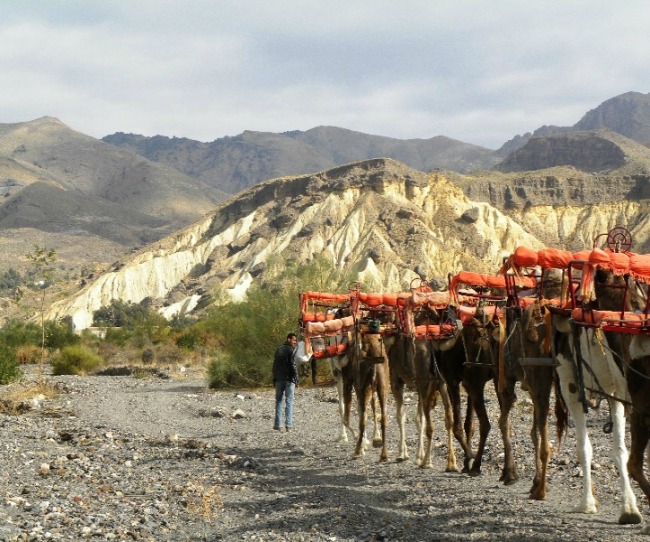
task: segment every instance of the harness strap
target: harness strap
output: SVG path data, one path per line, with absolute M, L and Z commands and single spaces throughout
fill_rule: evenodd
M 583 406 L 583 412 L 588 414 L 588 403 L 586 397 L 585 390 L 583 366 L 585 361 L 582 355 L 580 340 L 581 328 L 571 321 L 571 325 L 573 329 L 574 342 L 576 354 L 574 362 L 574 369 L 576 380 L 578 387 L 578 397 Z
M 498 383 L 498 389 L 499 393 L 503 393 L 505 389 L 506 385 L 505 354 L 506 328 L 505 322 L 499 322 L 499 340 L 498 363 L 499 372 Z

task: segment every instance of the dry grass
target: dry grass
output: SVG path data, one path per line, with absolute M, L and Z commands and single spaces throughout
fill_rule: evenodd
M 199 516 L 206 521 L 214 519 L 218 515 L 224 504 L 223 498 L 220 493 L 220 486 L 216 485 L 205 487 L 201 485 L 191 485 L 186 492 L 187 504 L 187 508 L 189 513 Z
M 19 385 L 13 386 L 6 391 L 0 393 L 0 413 L 8 415 L 18 415 L 27 412 L 33 408 L 35 401 L 39 402 L 46 399 L 55 399 L 61 392 L 56 386 L 46 382 L 37 382 L 26 385 Z
M 34 345 L 29 344 L 21 346 L 17 349 L 16 356 L 18 363 L 22 365 L 27 364 L 35 364 L 39 362 L 41 358 L 41 347 Z M 46 351 L 46 358 L 48 354 Z

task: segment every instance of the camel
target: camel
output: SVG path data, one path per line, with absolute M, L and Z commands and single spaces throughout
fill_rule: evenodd
M 629 349 L 630 359 L 627 374 L 627 381 L 632 407 L 630 418 L 630 433 L 631 437 L 630 450 L 627 466 L 629 474 L 637 482 L 650 505 L 650 482 L 644 473 L 644 460 L 650 462 L 650 456 L 646 455 L 650 438 L 650 425 L 648 421 L 650 417 L 650 336 L 644 333 L 632 336 Z M 650 525 L 646 525 L 641 532 L 646 535 L 650 534 Z
M 435 408 L 438 393 L 442 397 L 445 414 L 445 426 L 448 436 L 447 441 L 448 447 L 446 471 L 457 471 L 457 464 L 453 444 L 453 412 L 444 377 L 440 371 L 435 351 L 440 348 L 435 339 L 410 337 L 404 333 L 386 339 L 386 348 L 389 360 L 391 390 L 396 403 L 396 414 L 400 437 L 398 461 L 407 461 L 409 457 L 406 441 L 404 398 L 404 386 L 414 389 L 418 392 L 418 425 L 419 433 L 417 459 L 420 468 L 432 468 L 431 445 L 433 433 L 433 423 L 430 412 Z
M 515 383 L 520 381 L 522 389 L 528 390 L 533 406 L 533 423 L 530 434 L 535 450 L 535 473 L 528 497 L 536 501 L 546 499 L 547 489 L 547 472 L 551 454 L 548 435 L 548 418 L 550 407 L 551 390 L 555 388 L 556 395 L 555 412 L 558 441 L 560 442 L 568 427 L 568 412 L 559 388 L 559 382 L 555 373 L 553 358 L 545 346 L 546 334 L 546 300 L 536 299 L 525 307 L 511 306 L 506 309 L 506 340 L 503 345 L 504 353 L 505 384 L 502 394 L 506 398 L 504 405 L 513 405 L 515 397 Z M 514 462 L 509 465 L 504 465 L 504 478 L 509 472 L 515 472 Z M 509 416 L 509 411 L 502 410 L 502 418 Z M 498 380 L 500 369 L 498 362 L 496 368 Z M 531 364 L 524 363 L 531 359 Z M 544 292 L 551 296 L 551 292 Z
M 648 440 L 648 430 L 646 426 L 645 417 L 650 411 L 647 407 L 647 379 L 644 366 L 650 344 L 650 337 L 644 334 L 631 335 L 613 330 L 614 326 L 605 328 L 604 334 L 608 347 L 613 354 L 618 367 L 625 378 L 632 407 L 630 419 L 631 445 L 630 453 L 626 463 L 624 437 L 619 436 L 615 428 L 614 432 L 615 446 L 619 447 L 620 462 L 627 467 L 623 472 L 630 475 L 639 485 L 650 502 L 650 490 L 643 469 L 645 451 Z M 613 270 L 597 269 L 595 273 L 594 286 L 595 299 L 594 305 L 598 310 L 624 312 L 630 313 L 646 311 L 646 300 L 647 294 L 640 292 L 640 297 L 634 288 L 628 288 L 629 276 L 614 275 Z M 633 493 L 619 518 L 619 523 L 634 524 L 642 522 Z M 618 390 L 612 394 L 613 398 L 609 399 L 610 410 L 622 411 L 625 394 Z M 624 495 L 628 491 L 627 480 L 621 480 Z M 645 527 L 644 534 L 650 534 L 650 527 Z M 615 413 L 611 411 L 613 420 Z
M 344 396 L 345 412 L 349 415 L 351 396 L 346 390 L 354 388 L 358 407 L 359 427 L 354 454 L 355 459 L 365 455 L 364 437 L 367 423 L 367 409 L 373 399 L 375 393 L 378 400 L 380 410 L 379 419 L 381 431 L 379 442 L 374 438 L 373 445 L 380 444 L 381 448 L 379 462 L 388 461 L 388 453 L 386 437 L 387 415 L 387 401 L 389 385 L 389 367 L 386 353 L 381 342 L 381 335 L 373 333 L 363 333 L 356 331 L 355 343 L 350 345 L 348 358 L 350 361 L 348 369 L 345 373 L 344 388 Z M 352 386 L 348 385 L 351 378 Z M 373 407 L 373 412 L 377 413 Z
M 339 420 L 337 442 L 348 442 L 348 431 L 353 439 L 357 439 L 356 433 L 350 423 L 350 418 L 352 402 L 352 393 L 354 389 L 355 371 L 355 364 L 350 362 L 352 358 L 349 348 L 343 353 L 330 358 L 331 366 L 337 392 Z M 371 402 L 373 423 L 374 427 L 372 442 L 373 447 L 382 447 L 383 441 L 381 433 L 381 424 L 378 401 L 377 390 L 373 389 Z M 365 433 L 361 435 L 364 450 L 368 448 L 370 444 L 366 438 Z M 345 341 L 352 345 L 351 338 Z M 349 337 L 353 335 L 348 332 Z
M 622 507 L 618 520 L 619 524 L 637 524 L 642 521 L 630 483 L 627 468 L 628 455 L 625 443 L 625 419 L 623 402 L 627 395 L 623 364 L 628 348 L 615 336 L 606 337 L 596 327 L 580 325 L 580 316 L 596 306 L 585 300 L 584 305 L 573 310 L 574 321 L 566 311 L 553 309 L 552 323 L 553 329 L 553 355 L 558 363 L 557 372 L 560 382 L 562 393 L 575 424 L 578 456 L 583 473 L 583 487 L 581 499 L 574 511 L 587 514 L 597 514 L 597 504 L 593 494 L 591 474 L 592 450 L 587 429 L 588 406 L 594 401 L 606 398 L 610 409 L 612 436 L 612 457 L 620 475 Z M 620 299 L 616 300 L 622 290 L 604 287 L 607 280 L 620 282 L 622 278 L 600 274 L 596 295 L 599 308 L 621 308 Z
M 462 471 L 473 476 L 480 475 L 485 445 L 491 427 L 487 412 L 484 389 L 487 382 L 495 377 L 498 342 L 492 337 L 499 329 L 497 314 L 500 308 L 506 301 L 504 277 L 461 272 L 451 279 L 450 288 L 458 318 L 463 322 L 461 338 L 453 347 L 442 353 L 441 365 L 443 372 L 447 377 L 447 383 L 454 410 L 454 431 L 460 431 L 460 384 L 467 391 L 467 410 L 463 427 L 465 440 L 467 447 Z M 510 441 L 509 418 L 503 413 L 509 411 L 510 407 L 506 402 L 514 403 L 514 394 L 510 397 L 504 397 L 496 387 L 502 414 L 500 418 L 500 426 L 504 444 L 506 461 L 501 479 L 506 485 L 517 480 Z M 474 412 L 479 420 L 479 440 L 476 452 L 472 454 L 471 447 L 474 431 Z M 460 284 L 472 287 L 464 290 L 464 299 L 460 294 Z
M 468 395 L 467 404 L 467 410 L 464 427 L 466 440 L 470 445 L 474 432 L 474 412 L 479 420 L 479 439 L 476 452 L 472 454 L 466 454 L 463 471 L 473 476 L 478 476 L 481 472 L 482 460 L 488 435 L 491 427 L 486 408 L 484 389 L 488 381 L 494 378 L 493 365 L 495 343 L 492 339 L 492 325 L 488 319 L 483 319 L 479 311 L 478 318 L 472 319 L 464 325 L 462 333 L 462 341 L 459 346 L 450 351 L 445 364 L 451 365 L 455 370 L 455 375 L 450 386 L 457 389 L 461 382 Z M 502 476 L 502 481 L 509 483 L 514 482 L 516 478 Z M 504 408 L 502 400 L 499 396 L 500 409 Z M 510 456 L 506 452 L 506 465 Z M 458 395 L 455 391 L 451 395 Z M 507 452 L 511 449 L 506 447 Z
M 512 446 L 509 415 L 516 400 L 515 385 L 518 380 L 529 391 L 534 407 L 534 421 L 531 430 L 531 436 L 536 452 L 535 463 L 536 469 L 530 493 L 532 499 L 544 499 L 547 491 L 546 475 L 550 454 L 550 447 L 548 443 L 548 416 L 550 401 L 550 392 L 554 382 L 553 362 L 547 354 L 542 366 L 521 366 L 520 358 L 537 358 L 536 364 L 542 356 L 540 352 L 544 336 L 536 331 L 538 320 L 534 316 L 539 314 L 540 302 L 534 303 L 526 309 L 520 308 L 515 291 L 507 290 L 509 306 L 505 309 L 505 319 L 497 307 L 506 300 L 506 290 L 500 287 L 496 277 L 476 275 L 472 278 L 484 281 L 483 300 L 463 329 L 462 348 L 451 349 L 448 354 L 449 362 L 443 357 L 443 366 L 449 374 L 448 383 L 453 403 L 457 404 L 460 400 L 459 386 L 461 382 L 468 395 L 468 407 L 465 423 L 465 434 L 467 441 L 471 443 L 473 432 L 473 410 L 479 419 L 479 444 L 470 469 L 469 462 L 471 455 L 467 453 L 463 471 L 473 475 L 480 475 L 485 443 L 491 427 L 485 406 L 484 387 L 489 380 L 493 378 L 500 409 L 499 426 L 504 446 L 504 464 L 500 479 L 506 485 L 516 482 L 518 478 Z M 566 430 L 566 410 L 561 399 L 555 402 L 559 438 Z M 488 281 L 493 286 L 486 288 Z

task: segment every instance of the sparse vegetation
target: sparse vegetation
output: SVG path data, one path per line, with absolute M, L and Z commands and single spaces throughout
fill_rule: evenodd
M 63 348 L 52 360 L 52 373 L 55 375 L 81 375 L 88 374 L 102 365 L 102 358 L 83 345 L 71 345 Z
M 8 415 L 17 415 L 29 411 L 33 406 L 32 400 L 52 399 L 58 396 L 60 392 L 58 388 L 48 383 L 31 383 L 27 385 L 21 385 L 9 391 L 0 393 L 0 413 Z
M 221 351 L 213 357 L 208 372 L 208 381 L 211 388 L 233 385 L 257 386 L 270 384 L 272 361 L 275 350 L 284 340 L 288 332 L 297 331 L 299 315 L 299 293 L 307 289 L 332 290 L 344 289 L 351 282 L 350 278 L 323 259 L 318 259 L 306 266 L 283 268 L 279 262 L 270 262 L 269 268 L 275 266 L 274 273 L 269 273 L 276 278 L 253 285 L 249 290 L 245 301 L 241 303 L 228 303 L 212 310 L 207 318 L 197 325 L 219 334 L 222 345 Z
M 17 289 L 24 284 L 24 279 L 15 269 L 11 268 L 0 274 L 0 295 L 5 296 L 10 295 L 15 298 L 18 294 Z
M 0 341 L 12 348 L 12 361 L 17 369 L 23 364 L 37 362 L 48 354 L 54 375 L 79 375 L 91 373 L 103 366 L 140 366 L 144 368 L 174 368 L 205 365 L 209 385 L 214 388 L 229 386 L 256 386 L 269 384 L 272 360 L 275 349 L 283 342 L 288 331 L 297 331 L 299 313 L 298 294 L 306 289 L 337 290 L 346 289 L 351 280 L 323 259 L 319 259 L 306 266 L 286 266 L 280 259 L 268 261 L 267 275 L 275 278 L 253 284 L 244 302 L 234 303 L 217 289 L 210 297 L 220 303 L 202 312 L 201 319 L 178 317 L 169 323 L 146 303 L 134 304 L 117 300 L 95 312 L 93 325 L 107 328 L 105 338 L 87 332 L 77 336 L 69 320 L 55 321 L 42 320 L 42 327 L 32 322 L 13 320 L 0 329 Z
M 16 380 L 20 377 L 21 373 L 18 366 L 16 353 L 16 349 L 0 342 L 0 384 L 4 385 Z
M 57 260 L 56 250 L 35 244 L 32 252 L 26 255 L 27 259 L 31 262 L 30 276 L 33 280 L 32 287 L 39 292 L 39 308 L 41 335 L 41 355 L 40 359 L 41 375 L 45 359 L 46 339 L 45 323 L 46 299 L 46 290 L 54 282 L 54 274 L 53 263 Z

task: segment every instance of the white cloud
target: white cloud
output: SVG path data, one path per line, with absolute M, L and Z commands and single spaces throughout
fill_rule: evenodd
M 183 136 L 206 141 L 251 130 L 278 132 L 327 125 L 401 138 L 424 138 L 442 135 L 495 148 L 516 134 L 531 131 L 544 124 L 570 125 L 604 100 L 627 91 L 650 92 L 647 67 L 650 63 L 650 3 L 640 0 L 614 4 L 602 0 L 531 2 L 431 1 L 415 0 L 397 3 L 384 0 L 363 3 L 342 1 L 171 1 L 115 0 L 107 2 L 64 1 L 49 3 L 16 0 L 3 4 L 0 38 L 7 46 L 0 50 L 3 78 L 0 123 L 25 121 L 45 115 L 56 116 L 72 128 L 98 138 L 116 131 Z

